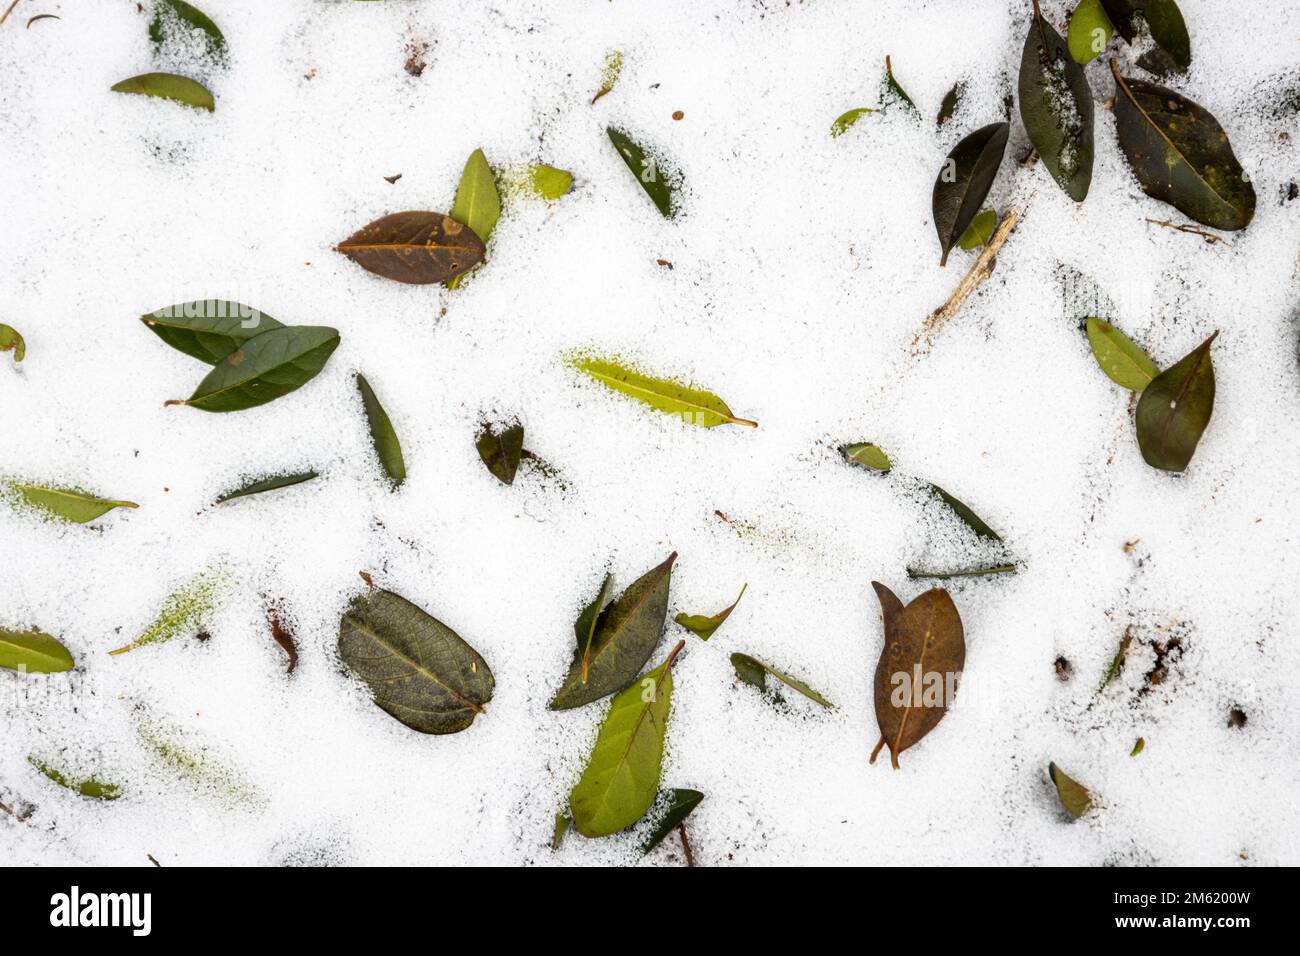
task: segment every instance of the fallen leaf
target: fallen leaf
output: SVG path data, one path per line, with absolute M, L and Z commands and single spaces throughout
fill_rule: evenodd
M 110 656 L 116 656 L 148 645 L 166 642 L 180 636 L 197 632 L 203 629 L 225 598 L 228 575 L 222 566 L 216 565 L 197 574 L 166 598 L 158 615 L 144 631 L 131 643 L 109 652 Z
M 1086 320 L 1086 332 L 1094 357 L 1104 373 L 1115 383 L 1136 392 L 1142 392 L 1159 373 L 1159 369 L 1149 357 L 1121 331 L 1105 321 L 1091 317 Z
M 667 170 L 659 160 L 648 156 L 644 148 L 629 137 L 626 133 L 612 127 L 607 129 L 607 134 L 622 159 L 657 208 L 665 218 L 672 218 L 676 211 L 674 207 L 675 182 L 681 178 Z
M 674 617 L 675 622 L 695 634 L 703 640 L 707 641 L 726 620 L 738 604 L 748 587 L 745 583 L 734 603 L 712 616 L 679 613 Z
M 71 670 L 75 665 L 74 657 L 56 638 L 37 630 L 21 631 L 0 627 L 0 668 L 25 671 L 29 673 L 59 673 Z
M 406 478 L 406 469 L 400 443 L 389 417 L 368 382 L 359 372 L 356 376 L 356 383 L 360 392 L 372 442 L 382 467 L 389 479 L 393 489 L 400 487 Z
M 613 579 L 612 574 L 607 573 L 595 598 L 579 614 L 574 626 L 578 652 L 581 660 L 581 681 L 584 685 L 588 682 L 590 664 L 597 627 L 608 598 Z
M 339 244 L 336 249 L 366 270 L 383 277 L 409 284 L 441 283 L 464 273 L 483 260 L 485 249 L 483 241 L 468 227 L 448 216 L 436 212 L 408 211 L 387 215 L 365 226 Z
M 559 198 L 568 193 L 572 186 L 574 177 L 571 172 L 547 165 L 541 164 L 534 164 L 529 169 L 529 183 L 533 191 L 543 199 L 554 200 Z
M 768 675 L 774 677 L 802 695 L 827 708 L 834 708 L 833 704 L 805 683 L 749 655 L 741 653 L 734 653 L 729 657 L 738 678 L 763 692 L 767 690 L 766 679 Z
M 912 99 L 898 82 L 892 70 L 891 56 L 885 55 L 885 81 L 881 99 L 883 111 L 888 109 L 890 105 L 897 103 L 910 112 L 919 117 L 919 111 Z
M 265 477 L 252 480 L 229 492 L 223 494 L 216 498 L 215 503 L 219 504 L 225 502 L 247 496 L 258 494 L 291 486 L 315 479 L 319 475 L 314 471 Z
M 475 447 L 485 466 L 503 484 L 512 485 L 523 454 L 524 429 L 521 424 L 516 423 L 496 431 L 490 423 L 484 423 L 476 440 Z
M 500 217 L 501 205 L 494 174 L 486 159 L 482 149 L 475 149 L 465 163 L 453 206 L 449 214 L 450 218 L 466 226 L 486 245 L 494 228 Z M 447 284 L 449 288 L 457 288 L 466 273 L 460 273 L 449 280 Z
M 1064 40 L 1042 16 L 1037 0 L 1033 0 L 1033 15 L 1022 52 L 1018 84 L 1020 114 L 1031 143 L 1045 166 L 1061 188 L 1076 202 L 1082 202 L 1088 193 L 1093 165 L 1093 104 L 1091 92 L 1082 67 L 1071 55 Z
M 1049 775 L 1056 788 L 1059 800 L 1064 808 L 1076 819 L 1084 815 L 1092 807 L 1092 797 L 1088 790 L 1066 774 L 1054 762 L 1049 764 Z
M 654 828 L 647 836 L 641 846 L 642 855 L 647 855 L 654 849 L 675 829 L 683 823 L 704 798 L 704 794 L 698 790 L 688 789 L 674 789 L 667 793 L 667 800 L 665 810 Z
M 223 34 L 212 20 L 200 10 L 183 0 L 155 0 L 155 12 L 149 26 L 149 37 L 156 48 L 161 48 L 172 32 L 180 30 L 197 30 L 201 32 L 210 55 L 219 59 L 226 55 L 226 43 Z
M 25 356 L 25 341 L 23 337 L 16 329 L 6 324 L 0 323 L 0 352 L 12 350 L 15 363 L 22 362 Z
M 966 88 L 966 84 L 959 80 L 950 88 L 941 101 L 941 106 L 936 119 L 937 125 L 941 127 L 947 124 L 955 114 Z
M 706 428 L 729 423 L 757 428 L 757 422 L 734 417 L 728 406 L 717 395 L 672 380 L 647 376 L 615 360 L 580 354 L 570 358 L 569 364 L 609 388 L 634 398 L 659 410 L 679 416 L 685 422 Z
M 153 754 L 178 777 L 203 790 L 244 803 L 255 803 L 261 799 L 257 790 L 233 769 L 209 757 L 204 749 L 187 744 L 179 734 L 148 722 L 142 722 L 137 728 L 137 736 Z
M 1210 348 L 1217 335 L 1217 330 L 1195 350 L 1173 366 L 1156 376 L 1140 395 L 1135 416 L 1138 441 L 1144 460 L 1153 467 L 1168 471 L 1182 471 L 1189 465 L 1199 441 L 1211 418 L 1215 395 L 1215 381 Z
M 287 627 L 282 618 L 280 609 L 274 604 L 270 604 L 266 608 L 268 625 L 272 638 L 287 655 L 286 674 L 291 675 L 297 667 L 299 656 L 297 645 L 293 632 Z
M 119 82 L 110 87 L 112 91 L 144 95 L 171 100 L 195 108 L 214 112 L 215 102 L 211 93 L 197 81 L 180 75 L 160 72 L 139 75 Z
M 121 788 L 116 785 L 104 782 L 94 777 L 78 780 L 72 778 L 30 754 L 27 761 L 45 776 L 58 785 L 88 798 L 110 801 L 121 797 Z
M 862 116 L 880 112 L 879 110 L 867 107 L 859 107 L 848 110 L 833 121 L 830 130 L 831 138 L 837 138 L 849 130 Z
M 1149 34 L 1156 47 L 1137 59 L 1137 66 L 1156 74 L 1187 71 L 1191 61 L 1190 37 L 1182 14 L 1174 0 L 1101 0 L 1101 5 L 1116 30 L 1126 42 L 1132 43 L 1141 31 Z
M 857 443 L 841 446 L 839 450 L 847 462 L 861 465 L 870 469 L 884 473 L 888 473 L 892 468 L 892 464 L 886 453 L 878 446 L 873 443 Z
M 959 518 L 965 524 L 980 537 L 997 542 L 1003 541 L 1000 536 L 965 504 L 936 484 L 930 483 L 927 487 L 938 496 Z
M 164 307 L 141 316 L 141 321 L 168 345 L 209 365 L 215 365 L 251 339 L 264 332 L 284 327 L 279 321 L 257 309 L 238 302 L 223 300 L 197 300 Z
M 613 90 L 620 75 L 623 64 L 623 55 L 621 51 L 610 51 L 606 56 L 602 76 L 601 84 L 597 92 L 592 98 L 591 102 L 592 106 L 601 98 Z
M 167 401 L 165 405 L 184 405 L 210 412 L 232 412 L 256 407 L 295 391 L 318 374 L 339 344 L 338 331 L 330 327 L 293 326 L 270 329 L 250 339 L 215 365 L 188 399 Z
M 983 209 L 976 215 L 958 241 L 958 247 L 965 251 L 970 251 L 987 244 L 993 235 L 998 220 L 996 212 L 992 209 Z
M 988 194 L 1005 152 L 1010 126 L 1004 122 L 982 127 L 961 140 L 948 155 L 935 181 L 932 198 L 932 212 L 942 251 L 941 266 L 945 265 L 949 252 L 970 225 Z
M 1067 33 L 1067 41 L 1070 53 L 1076 63 L 1085 64 L 1103 53 L 1114 33 L 1114 27 L 1100 0 L 1081 0 L 1071 17 Z
M 15 496 L 20 503 L 33 507 L 63 520 L 83 524 L 93 520 L 116 508 L 136 509 L 140 505 L 129 501 L 104 499 L 78 489 L 51 487 L 19 482 L 10 480 L 4 486 L 4 490 Z
M 1145 739 L 1142 737 L 1138 737 L 1130 753 L 1130 757 L 1136 757 L 1145 749 Z

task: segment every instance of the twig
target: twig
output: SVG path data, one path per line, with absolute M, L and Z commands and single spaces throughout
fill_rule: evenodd
M 162 864 L 151 854 L 147 853 L 146 855 L 149 861 L 156 867 L 161 868 Z
M 8 7 L 2 15 L 0 15 L 0 26 L 4 23 L 17 5 L 20 0 L 12 0 Z
M 679 824 L 677 828 L 680 836 L 687 863 L 687 868 L 694 868 L 696 865 L 692 849 L 685 830 L 684 822 Z
M 1024 202 L 1008 211 L 975 262 L 947 301 L 927 317 L 911 345 L 911 353 L 915 356 L 927 353 L 939 332 L 960 310 L 965 302 L 994 271 L 998 253 L 1019 223 L 1033 198 L 1032 194 Z
M 1214 244 L 1224 241 L 1222 237 L 1189 224 L 1180 224 L 1167 221 L 1146 218 L 1146 222 L 1185 233 L 1197 235 L 1203 238 L 1207 244 Z

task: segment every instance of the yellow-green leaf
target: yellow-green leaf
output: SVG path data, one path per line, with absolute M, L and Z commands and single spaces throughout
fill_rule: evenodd
M 183 742 L 179 736 L 152 723 L 141 723 L 136 730 L 140 740 L 157 758 L 180 778 L 200 788 L 246 803 L 257 802 L 260 798 L 259 791 L 232 769 L 212 759 L 201 749 L 195 749 Z
M 678 613 L 674 619 L 678 624 L 694 633 L 703 640 L 707 641 L 726 620 L 738 604 L 747 588 L 747 583 L 742 586 L 741 591 L 735 601 L 729 606 L 712 616 Z
M 878 446 L 873 443 L 853 443 L 841 447 L 840 452 L 848 462 L 862 465 L 873 470 L 888 473 L 892 468 L 892 463 L 885 452 Z
M 206 88 L 196 81 L 186 77 L 168 73 L 156 72 L 135 76 L 119 82 L 111 87 L 113 91 L 151 96 L 170 100 L 199 109 L 214 111 L 215 103 L 213 96 Z
M 1103 372 L 1115 383 L 1136 392 L 1142 392 L 1159 373 L 1158 367 L 1146 354 L 1122 332 L 1111 324 L 1090 316 L 1086 322 L 1086 332 L 1092 352 Z
M 880 110 L 867 107 L 859 107 L 847 111 L 839 116 L 831 125 L 830 134 L 833 138 L 841 136 L 850 128 L 864 115 L 875 113 Z
M 452 219 L 470 228 L 485 245 L 500 216 L 501 208 L 499 195 L 494 174 L 481 149 L 476 149 L 470 155 L 465 164 L 457 191 L 454 204 L 449 214 Z M 457 288 L 464 274 L 448 279 L 448 288 Z
M 543 164 L 534 164 L 529 169 L 529 183 L 533 191 L 542 198 L 549 200 L 555 200 L 566 194 L 572 188 L 573 176 L 571 172 Z
M 156 618 L 137 639 L 129 644 L 111 651 L 110 655 L 119 655 L 146 645 L 169 641 L 176 637 L 199 632 L 222 602 L 228 577 L 224 567 L 215 566 L 201 572 L 168 596 Z
M 656 409 L 678 416 L 685 422 L 704 427 L 713 427 L 727 423 L 757 427 L 757 422 L 735 417 L 728 406 L 713 393 L 668 379 L 649 376 L 613 360 L 582 354 L 570 357 L 569 364 L 607 387 L 645 403 Z
M 16 363 L 22 361 L 25 356 L 25 341 L 22 335 L 14 328 L 6 324 L 0 323 L 0 352 L 7 351 L 13 351 L 13 358 Z
M 1089 791 L 1083 786 L 1063 772 L 1055 763 L 1049 763 L 1049 775 L 1056 788 L 1060 802 L 1070 815 L 1076 819 L 1088 812 L 1092 805 L 1092 797 Z
M 73 656 L 56 638 L 37 630 L 18 631 L 0 627 L 0 668 L 25 671 L 29 673 L 58 673 L 70 670 L 76 665 Z
M 997 215 L 994 210 L 986 208 L 977 214 L 958 241 L 958 246 L 963 250 L 969 251 L 987 244 L 994 232 L 997 222 Z
M 29 763 L 56 784 L 91 799 L 114 800 L 121 796 L 121 788 L 116 785 L 101 781 L 94 777 L 78 780 L 71 778 L 62 772 L 29 754 L 28 759 Z
M 9 481 L 6 490 L 21 502 L 66 521 L 82 524 L 93 520 L 116 508 L 137 509 L 138 505 L 130 501 L 103 499 L 78 489 L 52 487 Z
M 1072 57 L 1077 63 L 1086 64 L 1103 52 L 1114 33 L 1114 27 L 1099 0 L 1081 0 L 1069 21 L 1067 43 Z

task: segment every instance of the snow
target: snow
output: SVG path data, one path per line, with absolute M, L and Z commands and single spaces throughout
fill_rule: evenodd
M 1117 147 L 1111 112 L 1097 108 L 1095 176 L 1086 203 L 1076 207 L 1042 169 L 1016 166 L 1027 145 L 1017 116 L 992 204 L 1035 196 L 990 280 L 920 358 L 908 348 L 924 317 L 950 294 L 975 254 L 957 253 L 943 270 L 929 210 L 933 175 L 959 137 L 1002 116 L 1028 24 L 1029 3 L 887 0 L 428 3 L 204 0 L 230 45 L 227 67 L 155 57 L 134 2 L 21 1 L 0 34 L 0 313 L 29 343 L 21 367 L 0 354 L 4 476 L 86 487 L 141 504 L 82 528 L 0 508 L 0 626 L 36 626 L 63 639 L 81 665 L 72 676 L 0 675 L 0 802 L 36 808 L 24 824 L 0 814 L 2 863 L 223 864 L 637 863 L 640 832 L 549 847 L 553 818 L 581 771 L 606 704 L 555 714 L 546 707 L 572 656 L 572 621 L 611 567 L 619 589 L 677 550 L 669 612 L 716 613 L 750 585 L 738 608 L 706 645 L 670 622 L 653 665 L 682 637 L 663 784 L 707 793 L 687 825 L 701 864 L 1300 864 L 1300 706 L 1294 503 L 1300 495 L 1295 242 L 1300 203 L 1278 201 L 1296 166 L 1296 118 L 1268 118 L 1259 101 L 1293 63 L 1300 4 L 1276 5 L 1267 33 L 1242 31 L 1232 5 L 1185 0 L 1194 64 L 1174 85 L 1220 119 L 1259 196 L 1254 223 L 1216 245 L 1144 221 L 1182 217 L 1143 195 Z M 921 483 L 942 484 L 999 531 L 1021 572 L 948 583 L 967 629 L 966 685 L 947 719 L 894 770 L 866 759 L 877 738 L 869 684 L 883 640 L 871 579 L 910 600 L 929 584 L 905 579 L 907 564 L 970 566 L 984 553 Z M 364 571 L 452 626 L 490 662 L 498 688 L 485 716 L 456 736 L 419 736 L 382 713 L 336 657 L 338 622 Z M 244 301 L 287 323 L 335 325 L 343 342 L 321 375 L 298 392 L 260 408 L 221 416 L 162 404 L 189 394 L 205 369 L 144 329 L 140 313 L 203 296 Z M 575 172 L 574 191 L 554 203 L 509 197 L 483 268 L 455 292 L 374 278 L 331 246 L 388 211 L 450 208 L 464 157 L 479 146 L 498 169 L 542 161 Z M 1125 394 L 1099 371 L 1062 289 L 1063 266 L 1089 276 L 1116 308 L 1110 318 L 1167 368 L 1215 330 L 1216 412 L 1187 473 L 1167 476 L 1142 463 Z M 651 372 L 699 382 L 760 428 L 694 429 L 581 379 L 562 359 L 579 348 L 626 355 Z M 174 588 L 219 562 L 233 579 L 206 643 L 187 637 L 109 658 L 148 624 Z M 491 478 L 473 450 L 479 420 L 516 417 L 564 485 L 522 472 L 512 488 Z M 642 138 L 685 176 L 678 218 L 660 217 L 604 136 L 613 123 Z M 251 785 L 252 800 L 186 781 L 142 743 L 141 726 L 161 729 Z M 403 440 L 409 479 L 390 493 L 370 445 L 353 372 L 366 373 Z M 838 705 L 828 712 L 792 693 L 783 711 L 734 681 L 728 656 L 745 651 L 807 682 Z M 214 114 L 108 90 L 124 77 L 167 67 L 205 79 L 217 98 Z M 895 108 L 831 139 L 830 122 L 853 106 L 877 106 L 886 53 L 924 121 Z M 123 799 L 98 804 L 56 787 L 27 764 L 29 754 L 121 784 Z M 1095 792 L 1099 809 L 1070 824 L 1046 778 L 1050 760 Z M 311 469 L 320 479 L 213 508 L 212 499 L 253 475 Z M 1185 649 L 1164 684 L 1141 694 L 1159 629 L 1176 621 Z M 298 636 L 302 660 L 291 678 L 264 622 L 264 600 L 279 601 Z M 876 441 L 896 462 L 888 477 L 842 463 L 836 445 Z M 1119 680 L 1095 691 L 1127 625 L 1138 635 Z M 592 107 L 607 51 L 626 54 L 619 85 Z M 935 129 L 938 101 L 957 78 L 968 84 L 953 122 Z M 1113 92 L 1105 56 L 1087 67 L 1099 104 Z M 423 76 L 404 70 L 409 45 L 428 43 Z M 648 862 L 681 864 L 674 836 Z M 1052 663 L 1064 654 L 1075 673 L 1062 683 Z M 1043 8 L 1064 33 L 1066 4 Z

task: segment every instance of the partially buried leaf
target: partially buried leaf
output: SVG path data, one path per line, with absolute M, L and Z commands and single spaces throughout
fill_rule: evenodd
M 941 266 L 946 264 L 948 254 L 979 211 L 990 189 L 1004 155 L 1010 127 L 1004 122 L 982 127 L 961 140 L 949 154 L 935 182 L 932 198 L 932 212 L 942 251 Z
M 892 70 L 891 56 L 886 55 L 885 62 L 885 80 L 882 98 L 882 110 L 886 110 L 895 103 L 919 117 L 919 111 L 912 99 L 898 82 Z
M 1215 395 L 1215 380 L 1210 350 L 1217 331 L 1187 356 L 1155 377 L 1142 393 L 1136 411 L 1136 428 L 1139 445 L 1145 461 L 1156 469 L 1181 472 L 1187 467 L 1212 414 Z
M 128 501 L 104 499 L 78 489 L 52 487 L 8 481 L 5 490 L 16 495 L 21 502 L 66 521 L 77 523 L 86 523 L 100 517 L 112 509 L 119 508 L 135 509 L 139 507 L 136 503 Z
M 610 51 L 606 56 L 602 74 L 601 86 L 590 102 L 593 104 L 612 91 L 618 80 L 623 64 L 623 55 L 621 51 Z
M 757 428 L 756 422 L 735 417 L 728 406 L 715 394 L 668 379 L 647 376 L 615 360 L 580 354 L 570 358 L 569 364 L 607 387 L 643 402 L 658 410 L 679 416 L 685 422 L 706 428 L 730 423 Z
M 685 642 L 680 642 L 665 662 L 615 697 L 601 726 L 586 768 L 570 795 L 570 808 L 576 829 L 586 837 L 608 836 L 636 823 L 654 802 L 660 782 L 665 736 L 673 689 L 671 666 Z
M 171 32 L 179 29 L 200 31 L 211 54 L 218 57 L 224 56 L 226 48 L 224 36 L 216 25 L 206 14 L 183 0 L 155 0 L 155 11 L 149 27 L 149 36 L 155 47 L 161 47 L 168 38 Z
M 171 100 L 195 108 L 213 111 L 215 107 L 215 102 L 211 93 L 197 81 L 180 75 L 160 72 L 155 72 L 135 76 L 119 82 L 110 88 L 114 91 L 151 96 Z
M 58 785 L 91 799 L 114 800 L 121 796 L 121 788 L 116 785 L 104 782 L 92 777 L 81 780 L 74 779 L 34 756 L 29 755 L 28 760 L 30 764 Z
M 886 453 L 878 446 L 873 443 L 856 443 L 840 446 L 840 452 L 849 463 L 858 464 L 873 470 L 888 473 L 892 468 L 892 464 Z
M 966 505 L 939 486 L 931 483 L 927 486 L 973 531 L 980 537 L 998 542 L 1002 540 L 999 535 Z
M 942 99 L 940 109 L 937 115 L 937 125 L 941 126 L 945 125 L 952 119 L 965 92 L 966 84 L 958 80 L 949 90 Z
M 1105 674 L 1097 689 L 1098 693 L 1111 683 L 1123 668 L 1127 654 L 1133 639 L 1131 631 L 1126 630 L 1109 665 Z
M 671 218 L 674 214 L 675 181 L 680 177 L 665 168 L 659 160 L 648 155 L 645 149 L 623 132 L 612 127 L 607 129 L 607 134 L 622 159 L 654 204 L 664 217 Z
M 1159 369 L 1147 355 L 1121 331 L 1105 321 L 1090 316 L 1086 323 L 1086 331 L 1090 346 L 1098 364 L 1106 375 L 1115 383 L 1140 393 L 1159 373 Z
M 389 417 L 363 374 L 357 373 L 356 382 L 361 395 L 372 441 L 380 462 L 394 489 L 402 485 L 406 476 L 406 469 L 400 443 Z
M 598 611 L 594 632 L 583 630 L 583 615 L 575 626 L 578 642 L 570 669 L 549 707 L 555 711 L 583 706 L 629 686 L 648 660 L 659 640 L 665 623 L 672 568 L 677 556 L 675 551 L 666 560 L 637 579 L 604 612 Z M 604 588 L 596 601 L 604 598 Z
M 1020 113 L 1026 130 L 1044 165 L 1064 191 L 1077 202 L 1083 201 L 1088 193 L 1093 165 L 1093 105 L 1091 92 L 1082 67 L 1070 54 L 1064 40 L 1042 16 L 1035 0 L 1032 17 L 1022 52 L 1018 84 Z
M 507 485 L 512 485 L 523 453 L 524 430 L 522 424 L 516 423 L 498 430 L 489 423 L 484 423 L 476 440 L 475 447 L 480 457 L 487 468 L 498 480 Z
M 223 300 L 198 300 L 165 307 L 141 316 L 141 321 L 171 347 L 213 366 L 250 340 L 265 331 L 283 327 L 281 323 L 261 311 L 238 302 Z
M 15 363 L 21 362 L 25 356 L 25 341 L 20 333 L 10 325 L 0 323 L 0 352 L 12 350 Z
M 1057 791 L 1058 797 L 1063 807 L 1076 819 L 1084 815 L 1092 807 L 1092 798 L 1090 792 L 1084 787 L 1066 774 L 1053 762 L 1049 764 L 1049 776 Z
M 998 221 L 996 212 L 991 209 L 983 209 L 972 221 L 958 241 L 958 245 L 962 250 L 970 251 L 987 244 L 992 236 Z
M 452 219 L 471 229 L 485 246 L 491 233 L 500 217 L 501 205 L 494 174 L 481 149 L 475 149 L 466 161 L 453 206 L 449 214 Z M 448 288 L 457 288 L 464 274 L 464 272 L 448 280 Z
M 747 588 L 747 582 L 742 588 L 735 601 L 729 606 L 712 616 L 678 613 L 674 619 L 678 624 L 694 633 L 703 640 L 707 641 L 725 621 L 739 603 Z
M 763 691 L 767 690 L 766 679 L 768 675 L 774 677 L 802 695 L 827 708 L 833 708 L 833 704 L 805 683 L 749 655 L 741 653 L 734 653 L 729 657 L 739 679 Z
M 112 657 L 151 644 L 167 642 L 179 636 L 196 633 L 202 630 L 224 599 L 228 576 L 223 566 L 216 565 L 197 574 L 167 597 L 154 621 L 132 643 L 108 652 Z
M 1116 85 L 1114 112 L 1119 144 L 1145 193 L 1169 204 L 1203 225 L 1226 230 L 1244 229 L 1253 218 L 1256 202 L 1254 189 L 1236 157 L 1224 130 L 1210 113 L 1196 103 L 1165 87 L 1131 78 L 1122 78 L 1113 59 L 1111 65 Z
M 408 211 L 387 215 L 365 226 L 339 244 L 336 249 L 366 270 L 386 278 L 409 284 L 427 284 L 444 282 L 467 271 L 482 261 L 485 254 L 485 244 L 473 230 L 449 216 L 427 211 Z
M 217 504 L 243 497 L 280 489 L 308 481 L 318 477 L 318 473 L 314 471 L 289 474 L 259 478 L 249 481 L 232 491 L 220 495 L 216 500 Z
M 533 191 L 543 199 L 554 200 L 559 198 L 568 193 L 572 186 L 574 176 L 571 172 L 543 164 L 535 164 L 529 168 L 529 182 Z
M 698 790 L 688 789 L 674 789 L 668 792 L 668 800 L 663 814 L 654 828 L 643 842 L 641 848 L 643 855 L 649 854 L 656 847 L 691 814 L 704 798 L 704 794 Z
M 882 607 L 885 640 L 874 677 L 874 704 L 881 737 L 870 759 L 873 764 L 882 747 L 889 746 L 892 766 L 898 770 L 898 755 L 924 738 L 941 721 L 952 701 L 964 663 L 965 645 L 961 618 L 947 591 L 937 587 L 925 592 L 905 606 L 883 583 L 872 582 Z
M 1078 64 L 1086 64 L 1103 52 L 1114 33 L 1114 28 L 1100 0 L 1080 0 L 1070 20 L 1067 33 L 1067 41 L 1071 56 Z
M 369 685 L 377 705 L 409 728 L 427 734 L 451 734 L 468 728 L 493 697 L 494 677 L 483 657 L 453 630 L 397 594 L 379 588 L 355 599 L 342 618 L 338 645 L 341 659 Z
M 867 107 L 859 107 L 848 110 L 837 118 L 831 125 L 830 134 L 833 138 L 841 136 L 850 128 L 864 115 L 880 111 Z
M 1155 74 L 1187 71 L 1191 61 L 1190 37 L 1183 17 L 1175 0 L 1099 0 L 1115 29 L 1125 41 L 1132 43 L 1144 24 L 1156 47 L 1139 57 L 1136 65 Z
M 58 673 L 71 670 L 75 665 L 74 657 L 56 638 L 37 630 L 21 631 L 0 627 L 0 668 L 25 671 L 29 673 Z
M 330 327 L 293 326 L 272 329 L 250 339 L 215 365 L 188 399 L 167 401 L 166 405 L 185 405 L 211 412 L 230 412 L 256 407 L 295 391 L 318 374 L 339 344 L 338 331 Z
M 205 750 L 188 744 L 176 733 L 146 721 L 138 726 L 137 733 L 141 741 L 165 765 L 180 778 L 201 789 L 246 803 L 256 802 L 261 799 L 257 790 L 233 769 L 209 757 Z

